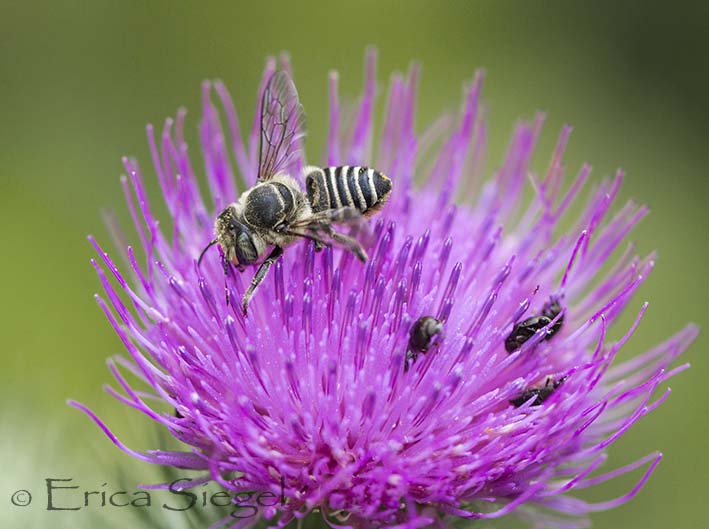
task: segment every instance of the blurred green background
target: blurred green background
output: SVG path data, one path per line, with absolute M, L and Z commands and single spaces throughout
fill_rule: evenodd
M 709 78 L 708 3 L 610 2 L 287 2 L 4 2 L 0 3 L 0 221 L 2 228 L 2 347 L 0 437 L 0 527 L 99 527 L 130 515 L 123 509 L 47 513 L 42 494 L 46 477 L 72 478 L 81 490 L 119 490 L 115 470 L 121 466 L 129 483 L 151 482 L 154 470 L 121 454 L 85 416 L 64 403 L 68 396 L 90 404 L 132 447 L 148 448 L 152 425 L 103 393 L 100 386 L 110 380 L 104 358 L 123 349 L 91 296 L 100 286 L 87 260 L 93 255 L 84 235 L 91 233 L 108 242 L 99 211 L 106 206 L 126 220 L 119 180 L 122 154 L 136 155 L 149 168 L 144 123 L 160 124 L 182 104 L 188 107 L 189 128 L 197 128 L 201 79 L 221 77 L 231 90 L 244 123 L 249 123 L 265 56 L 287 49 L 292 55 L 299 90 L 309 117 L 311 156 L 321 153 L 327 122 L 327 71 L 333 68 L 341 72 L 341 96 L 353 98 L 360 91 L 364 47 L 374 43 L 380 54 L 379 82 L 417 58 L 423 64 L 418 125 L 459 106 L 460 86 L 479 66 L 488 70 L 484 98 L 488 106 L 492 166 L 500 160 L 515 120 L 545 109 L 548 118 L 536 165 L 544 168 L 558 131 L 565 122 L 575 126 L 566 161 L 571 171 L 590 161 L 596 180 L 622 166 L 628 171 L 621 200 L 633 197 L 651 206 L 652 214 L 634 233 L 641 254 L 659 248 L 658 266 L 631 306 L 634 312 L 646 298 L 651 307 L 626 352 L 634 354 L 669 336 L 690 320 L 708 326 L 707 238 Z M 671 381 L 674 392 L 667 403 L 638 424 L 611 449 L 610 465 L 619 466 L 656 448 L 666 456 L 647 486 L 633 502 L 617 510 L 593 516 L 595 528 L 705 528 L 709 470 L 706 335 L 702 335 L 685 357 L 694 367 Z M 625 479 L 584 494 L 595 501 L 621 493 L 634 481 Z M 8 498 L 17 488 L 33 491 L 36 501 L 27 508 L 14 507 Z M 159 201 L 152 180 L 152 201 Z

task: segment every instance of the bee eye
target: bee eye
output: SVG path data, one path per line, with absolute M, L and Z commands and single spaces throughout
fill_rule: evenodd
M 362 167 L 360 167 L 358 172 L 360 176 L 366 172 L 366 168 Z
M 239 262 L 243 264 L 250 264 L 255 262 L 258 258 L 258 253 L 254 244 L 250 237 L 242 231 L 238 236 L 235 249 Z

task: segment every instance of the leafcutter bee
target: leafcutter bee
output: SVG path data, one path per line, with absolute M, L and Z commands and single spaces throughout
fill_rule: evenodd
M 390 179 L 375 169 L 364 167 L 305 167 L 304 176 L 307 183 L 307 193 L 303 191 L 299 182 L 284 170 L 298 151 L 305 132 L 305 115 L 294 84 L 286 72 L 278 70 L 267 82 L 262 99 L 260 121 L 260 145 L 257 183 L 242 193 L 237 202 L 229 204 L 216 218 L 214 229 L 215 236 L 200 254 L 198 265 L 211 245 L 219 244 L 224 254 L 224 270 L 227 275 L 230 262 L 241 271 L 248 265 L 260 264 L 242 299 L 242 310 L 246 315 L 250 300 L 273 264 L 283 253 L 285 248 L 302 239 L 314 240 L 318 249 L 333 243 L 344 247 L 364 263 L 368 258 L 366 251 L 355 238 L 336 231 L 333 224 L 357 226 L 365 217 L 379 210 L 389 197 L 392 186 Z

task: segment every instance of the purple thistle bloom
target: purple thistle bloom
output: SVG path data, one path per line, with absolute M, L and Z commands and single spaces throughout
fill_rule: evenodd
M 654 256 L 638 257 L 625 237 L 648 211 L 632 202 L 611 213 L 623 173 L 589 191 L 585 206 L 575 204 L 591 169 L 585 165 L 566 187 L 562 159 L 571 128 L 563 128 L 547 170 L 537 175 L 529 166 L 544 118 L 517 125 L 504 161 L 491 179 L 484 179 L 486 128 L 479 101 L 482 74 L 466 89 L 460 114 L 442 117 L 419 135 L 414 132 L 418 66 L 390 80 L 381 136 L 373 136 L 376 55 L 367 54 L 364 92 L 347 129 L 339 101 L 337 73 L 330 76 L 330 123 L 325 165 L 371 165 L 391 177 L 393 189 L 389 202 L 372 221 L 367 264 L 338 247 L 317 252 L 309 241 L 289 246 L 256 293 L 245 318 L 238 303 L 226 304 L 219 250 L 209 251 L 199 269 L 195 260 L 212 236 L 215 216 L 257 178 L 259 114 L 245 142 L 228 90 L 219 82 L 203 84 L 203 116 L 199 129 L 210 200 L 205 204 L 183 135 L 185 111 L 168 120 L 158 141 L 147 127 L 153 162 L 172 223 L 157 225 L 136 160 L 124 159 L 127 176 L 121 180 L 146 259 L 144 267 L 130 246 L 121 267 L 91 238 L 100 258 L 93 262 L 106 296 L 95 296 L 131 357 L 114 359 L 108 364 L 123 392 L 107 389 L 120 401 L 142 412 L 190 447 L 183 452 L 156 450 L 141 454 L 128 448 L 85 405 L 70 403 L 86 412 L 121 449 L 143 461 L 204 472 L 193 484 L 214 480 L 230 491 L 283 491 L 286 504 L 260 508 L 260 517 L 279 527 L 318 508 L 330 525 L 411 528 L 445 524 L 454 518 L 495 518 L 513 513 L 536 527 L 570 528 L 587 526 L 587 514 L 619 505 L 636 495 L 662 457 L 656 451 L 629 465 L 600 473 L 607 447 L 668 396 L 669 390 L 654 398 L 655 389 L 688 365 L 669 367 L 698 333 L 693 325 L 643 354 L 620 363 L 613 360 L 638 326 L 646 304 L 629 330 L 617 341 L 608 340 L 607 331 L 652 270 Z M 622 497 L 591 504 L 569 494 L 643 467 L 638 484 Z M 440 321 L 440 332 L 416 354 L 411 326 L 424 315 Z M 254 272 L 253 266 L 242 275 L 233 269 L 225 279 L 232 299 L 240 299 Z M 225 527 L 249 527 L 260 518 L 225 518 Z M 268 60 L 260 92 L 277 65 Z M 140 381 L 138 391 L 122 374 L 127 371 Z M 298 176 L 305 160 L 292 162 L 291 174 Z M 176 409 L 154 407 L 149 395 Z

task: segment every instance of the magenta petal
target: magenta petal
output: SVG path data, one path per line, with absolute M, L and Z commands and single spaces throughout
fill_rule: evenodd
M 616 506 L 634 497 L 662 458 L 657 452 L 611 471 L 602 470 L 610 445 L 669 395 L 664 381 L 688 366 L 673 363 L 698 334 L 692 325 L 657 347 L 619 364 L 613 360 L 640 325 L 645 305 L 627 333 L 614 343 L 606 334 L 654 267 L 654 257 L 638 258 L 626 237 L 648 210 L 631 202 L 613 209 L 623 172 L 597 186 L 584 205 L 577 201 L 591 168 L 585 164 L 567 186 L 563 158 L 571 130 L 564 126 L 546 172 L 537 175 L 530 164 L 544 117 L 516 126 L 508 151 L 497 172 L 485 180 L 486 115 L 481 104 L 482 72 L 466 87 L 459 115 L 439 118 L 419 136 L 414 129 L 420 67 L 391 77 L 383 119 L 375 118 L 377 89 L 376 51 L 367 51 L 364 90 L 350 122 L 339 99 L 338 73 L 330 73 L 326 163 L 375 166 L 393 181 L 392 199 L 369 223 L 368 263 L 362 264 L 338 247 L 317 253 L 307 241 L 288 247 L 252 300 L 247 318 L 225 295 L 239 301 L 255 270 L 224 274 L 218 250 L 210 251 L 199 268 L 195 260 L 211 238 L 214 215 L 255 181 L 258 161 L 259 119 L 246 131 L 222 82 L 202 85 L 201 155 L 190 159 L 183 136 L 185 110 L 167 122 L 159 136 L 148 126 L 150 154 L 169 217 L 159 220 L 149 203 L 143 174 L 135 160 L 124 159 L 126 175 L 121 181 L 140 247 L 114 260 L 90 237 L 99 257 L 93 263 L 105 294 L 95 297 L 129 353 L 108 363 L 119 389 L 107 388 L 119 401 L 145 414 L 189 447 L 185 452 L 136 452 L 125 446 L 87 406 L 69 402 L 87 414 L 122 451 L 149 463 L 204 470 L 208 478 L 233 491 L 269 491 L 286 496 L 286 503 L 261 512 L 278 528 L 318 507 L 331 527 L 443 527 L 453 518 L 493 518 L 515 514 L 535 527 L 583 527 L 588 513 Z M 639 469 L 647 467 L 634 488 L 618 498 L 593 505 L 574 496 L 573 492 Z M 426 314 L 440 320 L 442 328 L 429 349 L 414 355 L 409 347 L 412 324 Z M 256 104 L 278 62 L 268 59 Z M 207 184 L 201 186 L 193 168 L 203 165 Z M 234 521 L 232 527 L 249 527 L 259 519 Z M 280 67 L 290 71 L 290 60 L 284 55 Z

